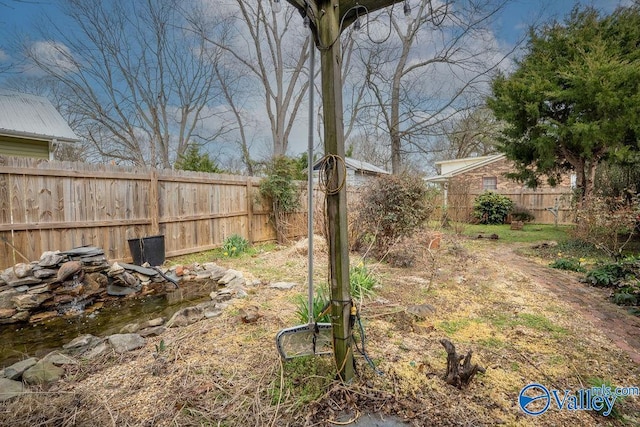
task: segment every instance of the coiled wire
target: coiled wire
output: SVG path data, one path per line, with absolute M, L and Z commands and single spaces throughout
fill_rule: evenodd
M 327 154 L 320 160 L 319 175 L 319 187 L 327 195 L 334 195 L 339 193 L 344 187 L 346 183 L 346 164 L 344 159 L 338 155 L 334 154 Z

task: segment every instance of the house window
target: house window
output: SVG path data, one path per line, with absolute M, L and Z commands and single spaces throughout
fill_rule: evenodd
M 483 190 L 497 190 L 497 178 L 495 177 L 483 177 L 482 180 L 483 186 Z

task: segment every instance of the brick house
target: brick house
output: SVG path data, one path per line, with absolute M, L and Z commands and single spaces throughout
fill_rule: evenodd
M 507 173 L 514 171 L 514 166 L 502 153 L 488 156 L 448 160 L 436 162 L 437 175 L 425 179 L 428 184 L 439 186 L 442 190 L 442 207 L 451 219 L 462 221 L 469 221 L 472 217 L 473 201 L 476 196 L 486 191 L 491 191 L 508 196 L 515 202 L 516 206 L 528 209 L 535 217 L 535 223 L 555 223 L 557 214 L 558 223 L 572 223 L 571 204 L 571 197 L 575 182 L 575 175 L 566 175 L 557 187 L 552 187 L 544 182 L 536 189 L 529 188 L 525 184 L 517 182 L 506 177 Z

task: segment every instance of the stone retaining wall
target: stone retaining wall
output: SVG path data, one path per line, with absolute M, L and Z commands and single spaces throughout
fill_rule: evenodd
M 63 252 L 45 252 L 37 262 L 21 263 L 0 272 L 0 325 L 23 322 L 35 323 L 59 316 L 72 316 L 98 309 L 107 302 L 123 298 L 164 293 L 191 281 L 210 281 L 244 285 L 244 279 L 235 276 L 227 270 L 212 263 L 201 266 L 197 265 L 189 269 L 182 266 L 177 266 L 170 269 L 161 269 L 107 261 L 102 249 L 94 247 L 82 247 Z

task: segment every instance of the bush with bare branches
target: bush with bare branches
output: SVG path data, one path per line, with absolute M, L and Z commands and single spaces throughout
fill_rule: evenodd
M 362 197 L 357 212 L 357 247 L 366 249 L 371 248 L 374 256 L 379 258 L 384 256 L 392 245 L 396 243 L 402 237 L 407 236 L 419 229 L 435 210 L 435 192 L 429 190 L 420 176 L 406 174 L 402 175 L 393 175 L 381 177 L 371 182 L 362 192 Z
M 637 234 L 640 217 L 640 201 L 637 195 L 630 198 L 620 197 L 593 197 L 577 209 L 576 218 L 577 224 L 573 232 L 577 239 L 593 244 L 613 258 L 619 260 L 622 256 L 622 252 L 633 236 Z

